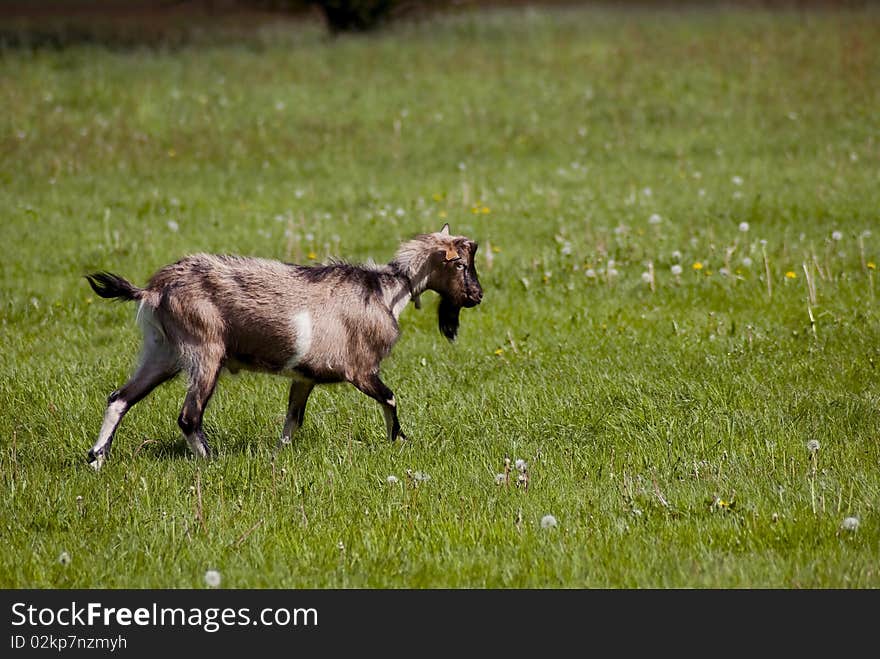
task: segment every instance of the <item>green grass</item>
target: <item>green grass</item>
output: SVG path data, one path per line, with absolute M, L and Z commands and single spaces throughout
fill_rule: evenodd
M 7 51 L 0 58 L 0 346 L 1 587 L 203 587 L 206 569 L 220 570 L 224 587 L 878 587 L 880 535 L 880 327 L 876 262 L 880 262 L 880 14 L 873 12 L 764 13 L 745 11 L 583 11 L 483 13 L 400 26 L 376 37 L 325 39 L 315 26 L 270 29 L 244 42 L 155 50 Z M 106 398 L 130 373 L 139 347 L 133 307 L 96 299 L 81 276 L 95 269 L 115 270 L 141 285 L 154 270 L 188 252 L 209 250 L 305 261 L 333 256 L 386 261 L 406 236 L 439 228 L 444 221 L 482 243 L 478 264 L 486 296 L 481 307 L 463 312 L 459 341 L 449 346 L 436 329 L 435 296 L 402 315 L 403 336 L 382 369 L 412 441 L 391 446 L 377 405 L 347 385 L 318 389 L 293 447 L 272 459 L 285 408 L 287 381 L 263 375 L 224 376 L 205 418 L 216 457 L 206 464 L 191 459 L 176 424 L 184 383 L 169 383 L 132 410 L 118 430 L 111 461 L 97 474 L 84 461 L 98 431 Z M 529 489 L 494 484 L 506 456 L 528 461 Z M 860 519 L 856 532 L 840 529 L 846 516 Z M 405 471 L 431 475 L 417 486 Z M 654 268 L 654 289 L 641 276 Z M 547 513 L 559 524 L 540 528 Z

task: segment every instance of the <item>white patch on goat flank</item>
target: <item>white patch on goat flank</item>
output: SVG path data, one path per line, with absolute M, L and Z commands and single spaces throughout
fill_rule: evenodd
M 308 311 L 303 311 L 294 315 L 291 322 L 291 327 L 295 335 L 294 353 L 287 361 L 285 365 L 285 370 L 293 370 L 296 366 L 305 356 L 308 352 L 311 346 L 313 333 L 312 319 Z

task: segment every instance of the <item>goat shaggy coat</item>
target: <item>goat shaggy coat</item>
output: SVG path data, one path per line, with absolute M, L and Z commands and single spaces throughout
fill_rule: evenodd
M 99 469 L 110 449 L 114 433 L 125 413 L 157 386 L 184 371 L 190 382 L 178 423 L 195 455 L 206 457 L 211 453 L 202 425 L 203 414 L 223 366 L 233 372 L 244 369 L 287 375 L 292 378 L 287 416 L 280 444 L 290 443 L 291 434 L 302 425 L 307 400 L 315 384 L 348 382 L 379 402 L 384 410 L 388 439 L 406 438 L 400 429 L 394 395 L 379 377 L 380 362 L 388 355 L 399 336 L 398 317 L 410 299 L 418 305 L 419 295 L 427 289 L 441 294 L 438 317 L 441 332 L 452 341 L 457 334 L 460 308 L 478 305 L 483 295 L 474 264 L 477 243 L 465 237 L 450 235 L 448 224 L 439 232 L 421 235 L 401 244 L 394 259 L 385 266 L 367 266 L 338 263 L 316 266 L 293 265 L 266 259 L 196 253 L 157 271 L 143 289 L 118 276 L 104 272 L 86 276 L 94 291 L 101 297 L 139 301 L 138 317 L 144 336 L 140 365 L 130 381 L 110 395 L 98 440 L 89 452 L 89 463 Z

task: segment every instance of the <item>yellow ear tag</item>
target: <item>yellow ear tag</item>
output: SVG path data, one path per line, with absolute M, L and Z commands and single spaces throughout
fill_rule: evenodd
M 445 260 L 448 262 L 460 258 L 458 252 L 453 248 L 447 248 L 445 256 Z

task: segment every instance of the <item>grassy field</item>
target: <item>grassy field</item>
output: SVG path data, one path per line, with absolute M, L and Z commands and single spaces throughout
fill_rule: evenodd
M 448 17 L 364 38 L 326 39 L 316 25 L 268 28 L 248 40 L 175 49 L 8 51 L 0 54 L 0 346 L 0 587 L 204 587 L 206 570 L 219 570 L 223 587 L 674 587 L 875 588 L 880 586 L 880 320 L 878 316 L 880 228 L 880 13 L 501 11 Z M 389 444 L 378 405 L 346 384 L 317 390 L 294 446 L 274 457 L 286 405 L 287 381 L 262 374 L 224 375 L 205 418 L 216 459 L 192 460 L 175 424 L 185 383 L 173 381 L 133 409 L 119 428 L 110 462 L 97 474 L 85 464 L 109 394 L 129 376 L 140 343 L 132 307 L 95 298 L 81 275 L 97 269 L 116 271 L 140 285 L 158 267 L 201 249 L 317 263 L 331 256 L 388 261 L 400 240 L 446 223 L 481 242 L 478 265 L 486 296 L 481 307 L 463 311 L 459 340 L 450 346 L 436 329 L 436 295 L 402 315 L 403 336 L 382 371 L 399 402 L 407 444 Z M 495 483 L 506 459 L 527 461 L 528 487 Z

